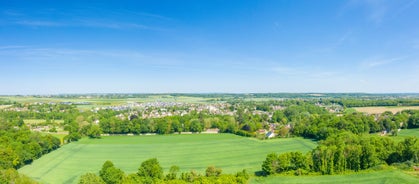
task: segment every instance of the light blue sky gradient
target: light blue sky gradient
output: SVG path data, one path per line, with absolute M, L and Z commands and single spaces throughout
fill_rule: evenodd
M 260 92 L 368 92 L 372 93 L 419 92 L 419 2 L 415 0 L 356 0 L 342 1 L 334 0 L 310 1 L 281 0 L 241 1 L 185 1 L 76 1 L 0 1 L 0 68 L 2 72 L 0 94 L 47 94 L 70 93 L 157 93 L 174 92 L 201 93 L 222 92 L 237 93 Z

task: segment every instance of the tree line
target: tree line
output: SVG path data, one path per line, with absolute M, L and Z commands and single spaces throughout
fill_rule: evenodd
M 193 132 L 198 133 L 211 128 L 218 128 L 220 133 L 231 133 L 243 136 L 258 137 L 257 130 L 262 129 L 270 130 L 274 125 L 276 135 L 284 136 L 297 136 L 319 140 L 323 140 L 330 136 L 344 131 L 348 131 L 356 134 L 384 132 L 391 135 L 397 135 L 399 129 L 419 127 L 419 110 L 406 110 L 394 114 L 390 112 L 385 112 L 379 115 L 370 115 L 358 112 L 351 112 L 338 115 L 328 111 L 324 108 L 307 102 L 299 102 L 284 109 L 271 111 L 271 116 L 266 113 L 254 113 L 244 106 L 236 105 L 234 115 L 219 115 L 213 114 L 203 111 L 199 112 L 193 111 L 183 116 L 179 115 L 156 118 L 142 118 L 137 115 L 130 115 L 126 113 L 109 110 L 102 110 L 97 112 L 97 114 L 81 113 L 76 113 L 72 116 L 67 116 L 65 120 L 65 129 L 69 131 L 68 141 L 74 141 L 86 135 L 92 138 L 98 137 L 102 134 L 144 134 L 148 133 L 163 134 L 170 134 L 184 132 Z M 93 123 L 93 119 L 99 119 L 99 124 Z M 258 106 L 254 106 L 255 110 Z M 262 109 L 266 107 L 259 107 Z
M 164 175 L 163 169 L 156 158 L 152 158 L 142 162 L 136 173 L 126 174 L 120 169 L 115 166 L 111 161 L 106 161 L 99 172 L 99 176 L 95 173 L 87 173 L 81 176 L 78 183 L 81 184 L 89 184 L 93 183 L 98 184 L 117 184 L 122 183 L 127 184 L 131 183 L 135 184 L 170 183 L 177 184 L 190 183 L 203 183 L 201 184 L 220 183 L 243 184 L 248 182 L 249 174 L 244 170 L 235 174 L 222 174 L 222 169 L 210 166 L 205 170 L 205 176 L 195 171 L 185 172 L 180 173 L 180 168 L 177 166 L 172 166 L 167 174 Z
M 350 171 L 357 171 L 364 170 L 382 165 L 387 165 L 403 163 L 409 166 L 419 163 L 419 140 L 415 137 L 409 137 L 400 142 L 396 142 L 392 139 L 388 137 L 381 137 L 365 134 L 361 135 L 357 135 L 350 132 L 344 132 L 330 136 L 324 140 L 319 142 L 319 145 L 314 149 L 306 154 L 299 152 L 289 152 L 280 154 L 272 153 L 268 155 L 262 165 L 262 171 L 264 175 L 279 174 L 304 175 L 312 173 L 319 173 L 325 175 L 341 174 Z
M 17 173 L 16 169 L 31 163 L 36 159 L 60 147 L 60 140 L 57 138 L 50 135 L 42 135 L 39 133 L 31 132 L 23 123 L 19 126 L 15 123 L 17 122 L 9 121 L 0 118 L 0 183 L 17 183 L 21 182 L 26 183 L 32 183 L 34 182 L 30 179 Z

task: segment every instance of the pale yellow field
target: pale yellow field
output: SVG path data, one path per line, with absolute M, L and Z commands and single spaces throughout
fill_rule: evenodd
M 358 107 L 353 109 L 357 110 L 355 111 L 362 112 L 370 114 L 379 114 L 385 112 L 385 111 L 389 111 L 393 113 L 394 114 L 401 111 L 409 109 L 412 110 L 419 110 L 419 106 L 391 106 L 385 107 L 382 106 L 378 107 Z
M 12 105 L 0 105 L 0 109 L 5 109 L 11 106 Z
M 26 124 L 39 124 L 44 123 L 47 121 L 43 119 L 25 119 L 24 122 Z M 55 123 L 62 123 L 65 121 L 63 120 L 54 120 Z

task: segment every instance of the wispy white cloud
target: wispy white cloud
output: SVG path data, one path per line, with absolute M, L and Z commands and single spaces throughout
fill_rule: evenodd
M 78 23 L 75 23 L 74 26 L 87 27 L 105 28 L 112 29 L 155 29 L 141 24 L 133 23 L 120 22 L 110 21 L 90 20 L 82 20 Z
M 338 13 L 338 16 L 341 16 L 347 13 L 351 10 L 360 8 L 365 10 L 365 14 L 366 20 L 377 24 L 381 23 L 384 19 L 388 12 L 388 1 L 386 0 L 348 0 L 343 6 Z
M 385 65 L 392 64 L 392 63 L 404 60 L 408 57 L 404 56 L 402 57 L 397 57 L 387 58 L 375 57 L 369 58 L 361 62 L 361 68 L 366 69 L 374 68 L 379 67 Z
M 145 16 L 155 18 L 165 20 L 172 20 L 174 19 L 166 16 L 156 14 L 144 12 L 141 12 L 137 14 L 140 14 L 138 15 Z
M 368 18 L 372 21 L 376 23 L 381 23 L 386 15 L 388 10 L 387 4 L 385 1 L 381 0 L 368 0 L 364 2 L 367 4 L 365 5 L 369 7 L 369 13 Z
M 302 72 L 300 69 L 289 67 L 280 66 L 276 66 L 268 69 L 276 73 L 284 75 L 297 75 L 303 73 L 304 73 L 306 72 Z
M 170 69 L 171 68 L 181 68 L 185 67 L 185 63 L 182 59 L 182 57 L 174 53 L 155 53 L 157 54 L 149 53 L 145 54 L 139 51 L 132 50 L 97 49 L 79 49 L 57 48 L 44 48 L 25 46 L 3 46 L 4 50 L 0 48 L 0 61 L 5 58 L 12 58 L 18 62 L 28 62 L 49 65 L 54 65 L 54 63 L 70 63 L 75 64 L 77 63 L 83 65 L 90 63 L 99 63 L 113 65 L 126 65 L 134 67 L 139 67 L 141 68 L 146 67 Z
M 147 29 L 158 30 L 157 28 L 153 28 L 148 26 L 136 23 L 110 21 L 94 20 L 82 20 L 70 22 L 47 21 L 41 20 L 21 20 L 19 21 L 15 21 L 14 24 L 21 25 L 21 26 L 40 27 L 91 27 L 95 28 L 114 29 Z
M 352 9 L 363 9 L 365 13 L 365 17 L 367 21 L 377 24 L 380 24 L 387 19 L 394 18 L 402 14 L 416 4 L 417 4 L 418 0 L 401 1 L 381 0 L 348 0 L 343 6 L 338 13 L 338 17 L 349 12 Z
M 24 14 L 14 10 L 5 10 L 1 13 L 4 15 L 14 17 L 19 16 L 23 16 Z
M 326 43 L 323 45 L 318 45 L 313 49 L 305 52 L 313 54 L 312 53 L 318 54 L 316 53 L 330 53 L 334 51 L 347 42 L 351 39 L 352 35 L 352 31 L 347 31 L 340 36 L 341 37 L 336 37 L 336 38 L 328 43 Z
M 52 27 L 67 26 L 66 24 L 58 22 L 50 21 L 31 20 L 23 20 L 21 21 L 16 21 L 15 23 L 19 25 L 26 26 L 45 27 Z
M 13 45 L 2 45 L 4 46 L 0 46 L 0 50 L 4 50 L 17 49 L 25 48 L 27 46 Z

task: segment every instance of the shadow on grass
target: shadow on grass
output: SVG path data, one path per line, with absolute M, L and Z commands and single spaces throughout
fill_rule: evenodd
M 266 177 L 267 176 L 265 172 L 261 171 L 258 171 L 254 172 L 255 176 L 260 177 Z

